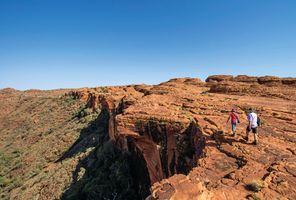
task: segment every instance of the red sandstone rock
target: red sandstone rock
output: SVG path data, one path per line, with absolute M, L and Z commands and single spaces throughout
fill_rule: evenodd
M 296 78 L 283 78 L 282 81 L 283 84 L 288 85 L 294 85 L 295 87 L 296 83 Z
M 215 82 L 228 81 L 232 81 L 234 77 L 231 75 L 212 75 L 214 76 L 209 76 L 206 80 L 206 82 Z
M 295 172 L 295 149 L 296 139 L 294 130 L 296 129 L 296 97 L 295 78 L 283 79 L 275 77 L 223 76 L 211 76 L 206 80 L 211 84 L 206 84 L 197 79 L 174 79 L 156 86 L 137 85 L 128 87 L 108 87 L 108 93 L 101 96 L 97 92 L 95 100 L 87 100 L 90 107 L 101 105 L 101 109 L 107 109 L 110 117 L 109 122 L 109 138 L 118 143 L 122 150 L 141 153 L 145 161 L 152 185 L 151 189 L 152 193 L 147 199 L 245 199 L 255 192 L 248 190 L 247 185 L 253 182 L 263 182 L 264 186 L 256 195 L 264 199 L 295 199 L 296 192 L 295 187 L 296 183 Z M 255 146 L 245 142 L 242 138 L 245 134 L 247 123 L 245 112 L 249 107 L 256 109 L 260 114 L 263 124 L 259 131 L 259 145 Z M 237 137 L 230 137 L 230 126 L 225 124 L 229 112 L 234 107 L 238 109 L 242 123 L 238 125 Z M 72 93 L 82 99 L 87 95 L 79 92 Z M 86 93 L 91 95 L 95 89 L 89 89 Z
M 265 76 L 263 77 L 259 77 L 258 80 L 259 84 L 271 85 L 275 86 L 276 85 L 281 85 L 282 81 L 281 82 L 281 78 L 276 77 L 272 76 Z
M 243 82 L 254 83 L 258 82 L 258 77 L 250 76 L 243 75 L 239 75 L 239 76 L 234 77 L 233 81 L 238 82 Z
M 229 81 L 212 82 L 209 86 L 210 88 L 210 92 L 217 93 L 231 94 L 242 95 L 261 96 L 266 97 L 274 97 L 286 99 L 291 100 L 295 99 L 296 94 L 295 85 L 295 80 L 292 78 L 281 78 L 268 76 L 262 77 L 258 77 L 238 76 L 233 79 Z

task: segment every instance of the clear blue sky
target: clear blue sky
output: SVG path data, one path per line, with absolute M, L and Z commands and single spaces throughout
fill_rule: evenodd
M 0 0 L 0 88 L 9 87 L 20 89 L 39 88 L 39 89 L 68 88 L 105 85 L 118 85 L 136 83 L 154 84 L 176 77 L 199 77 L 203 79 L 212 74 L 235 74 L 291 76 L 296 76 L 296 0 L 161 0 L 67 0 Z

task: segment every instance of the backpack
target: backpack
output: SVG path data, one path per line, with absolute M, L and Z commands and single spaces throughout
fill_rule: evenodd
M 261 126 L 261 120 L 258 116 L 257 118 L 257 125 L 260 126 Z

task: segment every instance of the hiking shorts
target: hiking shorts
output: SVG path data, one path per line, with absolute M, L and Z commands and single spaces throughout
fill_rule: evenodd
M 257 134 L 257 127 L 253 128 L 252 127 L 250 131 L 249 126 L 247 126 L 246 131 L 248 132 L 252 131 L 252 133 Z

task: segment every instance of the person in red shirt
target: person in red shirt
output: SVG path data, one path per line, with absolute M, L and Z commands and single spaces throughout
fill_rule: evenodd
M 239 122 L 240 124 L 239 119 L 239 117 L 235 109 L 232 109 L 227 120 L 227 124 L 231 118 L 232 133 L 232 136 L 235 136 L 236 134 L 236 127 Z

